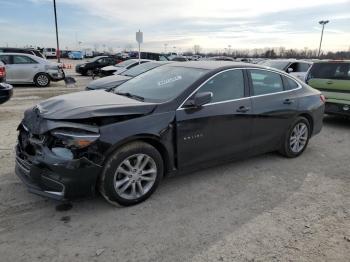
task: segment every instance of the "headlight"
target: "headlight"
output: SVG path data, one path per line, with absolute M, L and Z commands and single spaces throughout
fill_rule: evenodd
M 83 148 L 88 146 L 98 139 L 100 136 L 99 134 L 93 133 L 87 131 L 81 130 L 69 131 L 71 130 L 56 130 L 51 132 L 51 134 L 62 142 L 65 146 L 70 147 L 79 148 Z
M 81 67 L 82 68 L 83 68 L 87 65 L 83 64 L 79 66 Z

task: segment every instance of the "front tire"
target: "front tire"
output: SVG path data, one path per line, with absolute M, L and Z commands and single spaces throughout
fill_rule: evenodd
M 283 142 L 279 151 L 282 155 L 289 158 L 293 158 L 297 157 L 302 154 L 305 150 L 308 144 L 309 140 L 311 136 L 311 130 L 309 121 L 303 117 L 298 117 L 293 123 L 287 132 L 284 138 Z
M 87 76 L 93 76 L 93 74 L 94 74 L 92 69 L 88 69 L 85 74 Z
M 50 77 L 45 73 L 41 73 L 37 74 L 34 78 L 34 82 L 37 87 L 45 87 L 49 86 L 50 82 Z
M 110 157 L 106 163 L 99 182 L 99 189 L 103 197 L 110 203 L 114 205 L 118 204 L 124 206 L 128 206 L 137 204 L 147 199 L 156 189 L 163 175 L 164 167 L 162 158 L 158 150 L 149 144 L 142 142 L 133 142 L 120 148 Z

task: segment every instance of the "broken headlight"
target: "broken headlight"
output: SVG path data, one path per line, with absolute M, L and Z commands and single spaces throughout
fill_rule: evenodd
M 100 135 L 99 134 L 86 131 L 82 130 L 55 130 L 50 133 L 57 139 L 65 146 L 71 148 L 84 148 L 90 145 L 100 137 Z

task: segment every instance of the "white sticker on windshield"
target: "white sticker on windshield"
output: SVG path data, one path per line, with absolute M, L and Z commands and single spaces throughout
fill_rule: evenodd
M 180 76 L 175 76 L 171 78 L 164 80 L 162 80 L 158 82 L 158 86 L 162 86 L 170 83 L 173 82 L 177 81 L 182 79 L 182 76 L 178 75 Z

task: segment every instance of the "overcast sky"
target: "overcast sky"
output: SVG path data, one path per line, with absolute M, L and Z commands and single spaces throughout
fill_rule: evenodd
M 230 45 L 237 49 L 270 47 L 305 48 L 314 49 L 318 47 L 321 29 L 318 21 L 324 19 L 331 20 L 326 27 L 323 48 L 327 50 L 348 50 L 350 46 L 350 0 L 296 0 L 292 1 L 270 0 L 246 0 L 242 1 L 226 0 L 86 0 L 56 0 L 58 11 L 59 32 L 61 48 L 77 49 L 77 41 L 82 42 L 81 47 L 92 47 L 97 46 L 101 49 L 111 47 L 115 50 L 122 49 L 126 47 L 136 47 L 135 32 L 139 29 L 144 32 L 144 49 L 151 51 L 163 51 L 167 43 L 167 51 L 171 50 L 184 51 L 189 50 L 193 45 L 198 44 L 206 51 L 222 50 Z M 0 0 L 0 45 L 19 46 L 27 45 L 51 47 L 55 47 L 54 21 L 52 0 Z

